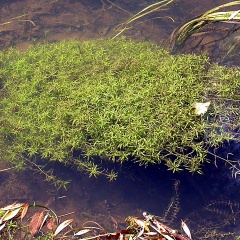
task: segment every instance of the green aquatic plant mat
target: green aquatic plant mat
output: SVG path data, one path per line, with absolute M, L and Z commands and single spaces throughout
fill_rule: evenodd
M 133 161 L 143 165 L 165 162 L 169 169 L 174 171 L 185 168 L 192 172 L 199 171 L 201 164 L 208 160 L 206 156 L 208 146 L 215 146 L 227 139 L 231 138 L 229 131 L 225 131 L 221 119 L 234 109 L 223 99 L 232 99 L 239 100 L 237 93 L 239 89 L 240 75 L 239 71 L 216 66 L 211 66 L 206 56 L 184 55 L 173 56 L 159 46 L 145 42 L 137 43 L 123 39 L 86 41 L 81 43 L 72 41 L 33 46 L 24 53 L 14 49 L 10 49 L 0 54 L 1 97 L 0 106 L 0 148 L 1 160 L 9 161 L 20 167 L 25 164 L 26 160 L 37 156 L 47 160 L 73 164 L 90 172 L 90 176 L 101 173 L 100 167 L 94 159 L 98 157 L 107 162 L 116 162 Z M 203 115 L 196 115 L 192 107 L 193 103 L 211 101 L 208 111 Z M 110 173 L 109 178 L 115 178 L 114 174 Z

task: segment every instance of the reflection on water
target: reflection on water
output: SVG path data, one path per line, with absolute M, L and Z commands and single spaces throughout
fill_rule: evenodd
M 50 184 L 44 181 L 44 177 L 29 170 L 17 173 L 10 171 L 0 173 L 1 186 L 0 197 L 2 205 L 7 205 L 14 201 L 46 203 L 50 197 L 55 197 L 54 209 L 59 215 L 75 211 L 74 217 L 78 226 L 89 219 L 99 222 L 108 229 L 114 229 L 113 218 L 118 222 L 120 227 L 124 225 L 124 220 L 128 215 L 139 216 L 145 211 L 161 216 L 165 215 L 171 201 L 176 201 L 176 193 L 173 186 L 177 181 L 181 182 L 178 189 L 179 197 L 178 214 L 173 223 L 176 228 L 180 228 L 180 219 L 188 219 L 190 227 L 201 229 L 196 224 L 202 217 L 207 215 L 211 223 L 219 223 L 219 229 L 226 227 L 225 231 L 234 231 L 238 223 L 238 199 L 237 182 L 229 177 L 230 172 L 224 165 L 220 165 L 218 170 L 212 163 L 204 167 L 204 175 L 192 175 L 186 172 L 172 174 L 162 166 L 137 167 L 128 163 L 122 167 L 119 178 L 113 182 L 109 182 L 104 178 L 92 178 L 61 165 L 54 165 L 56 175 L 65 180 L 70 178 L 71 182 L 66 192 L 62 189 L 58 191 Z M 95 38 L 108 38 L 112 36 L 117 25 L 125 21 L 133 14 L 155 1 L 134 1 L 130 0 L 114 1 L 101 1 L 95 0 L 87 1 L 61 0 L 50 3 L 46 0 L 41 1 L 27 0 L 5 1 L 0 3 L 1 24 L 7 22 L 14 17 L 22 16 L 16 20 L 10 20 L 12 23 L 0 25 L 0 44 L 2 49 L 14 45 L 24 50 L 30 45 L 40 42 L 49 41 L 53 42 L 65 39 L 85 40 Z M 159 44 L 163 44 L 177 26 L 197 15 L 213 7 L 228 1 L 177 1 L 162 11 L 157 12 L 146 18 L 148 19 L 124 32 L 127 37 L 140 41 L 153 41 Z M 174 18 L 174 22 L 166 18 L 159 18 L 159 16 L 170 16 Z M 208 50 L 213 50 L 220 46 L 208 46 Z M 206 231 L 206 223 L 202 222 L 202 231 Z

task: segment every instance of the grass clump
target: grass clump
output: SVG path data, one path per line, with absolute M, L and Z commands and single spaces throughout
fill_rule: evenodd
M 27 159 L 33 160 L 34 155 L 52 161 L 59 161 L 67 164 L 72 163 L 80 168 L 89 171 L 90 175 L 97 175 L 102 172 L 112 179 L 116 176 L 114 172 L 105 172 L 95 160 L 97 156 L 108 162 L 122 162 L 130 160 L 143 165 L 165 162 L 171 170 L 175 171 L 185 168 L 192 172 L 199 171 L 201 164 L 206 161 L 207 147 L 222 135 L 221 141 L 227 139 L 228 135 L 216 121 L 223 113 L 221 103 L 239 89 L 240 73 L 234 70 L 211 66 L 206 55 L 199 56 L 193 55 L 179 55 L 173 56 L 160 47 L 146 42 L 137 43 L 123 39 L 86 41 L 82 43 L 72 41 L 34 46 L 25 52 L 21 52 L 11 49 L 1 54 L 0 72 L 1 80 L 0 122 L 1 146 L 1 159 L 11 162 L 20 167 L 24 165 Z M 202 116 L 196 116 L 191 105 L 196 102 L 203 102 L 208 100 L 212 101 L 209 113 Z

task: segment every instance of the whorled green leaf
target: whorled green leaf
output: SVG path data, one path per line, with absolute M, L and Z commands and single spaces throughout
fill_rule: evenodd
M 221 120 L 223 116 L 234 113 L 233 103 L 225 100 L 229 98 L 235 101 L 239 99 L 238 93 L 240 78 L 240 71 L 211 65 L 206 55 L 170 55 L 165 49 L 150 43 L 137 43 L 123 39 L 98 40 L 79 43 L 74 41 L 34 46 L 22 53 L 15 50 L 10 50 L 3 54 L 0 75 L 5 94 L 0 101 L 0 149 L 4 149 L 0 154 L 1 159 L 12 162 L 18 166 L 22 166 L 26 160 L 37 156 L 50 161 L 57 161 L 67 164 L 75 164 L 79 169 L 88 171 L 93 177 L 103 173 L 110 179 L 115 179 L 116 173 L 101 168 L 101 161 L 113 163 L 131 160 L 142 165 L 161 163 L 163 160 L 173 172 L 185 168 L 191 171 L 198 171 L 202 164 L 208 161 L 206 157 L 207 147 L 225 139 L 229 139 Z M 194 114 L 193 104 L 211 101 L 208 111 L 200 116 Z M 235 123 L 239 119 L 236 114 Z

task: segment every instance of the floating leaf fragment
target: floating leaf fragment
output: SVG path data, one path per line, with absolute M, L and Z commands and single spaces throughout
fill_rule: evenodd
M 44 219 L 43 217 L 42 223 L 39 229 L 39 232 L 45 223 L 49 215 L 49 210 L 46 215 L 45 213 Z
M 24 204 L 24 206 L 21 213 L 20 219 L 22 220 L 26 214 L 28 210 L 29 206 L 28 204 Z
M 13 204 L 5 206 L 6 207 L 0 208 L 0 210 L 4 211 L 11 210 L 22 207 L 24 204 L 22 203 L 13 203 Z
M 229 18 L 228 21 L 232 20 L 240 11 L 240 10 L 236 10 L 238 11 L 233 12 Z
M 195 103 L 191 106 L 194 108 L 195 108 L 195 114 L 198 115 L 205 114 L 207 112 L 208 108 L 209 107 L 211 102 L 209 100 L 208 102 L 202 103 Z
M 191 240 L 192 240 L 191 234 L 190 230 L 184 221 L 181 222 L 182 228 L 186 234 L 189 238 Z
M 6 223 L 6 222 L 0 226 L 0 233 L 1 231 L 4 227 L 5 227 Z
M 78 232 L 74 234 L 78 236 L 79 236 L 87 233 L 91 231 L 91 229 L 83 229 Z
M 165 239 L 170 240 L 174 240 L 175 238 L 170 237 L 170 236 L 165 234 L 161 234 Z
M 144 233 L 144 235 L 150 236 L 154 236 L 157 235 L 157 232 L 146 232 L 148 233 Z
M 54 233 L 54 237 L 55 236 L 60 232 L 66 227 L 74 220 L 72 219 L 68 219 L 70 220 L 66 220 L 60 224 L 57 228 Z
M 7 213 L 7 214 L 4 215 L 1 220 L 2 222 L 13 219 L 19 212 L 21 209 L 22 208 L 18 208 L 12 211 L 9 210 Z

